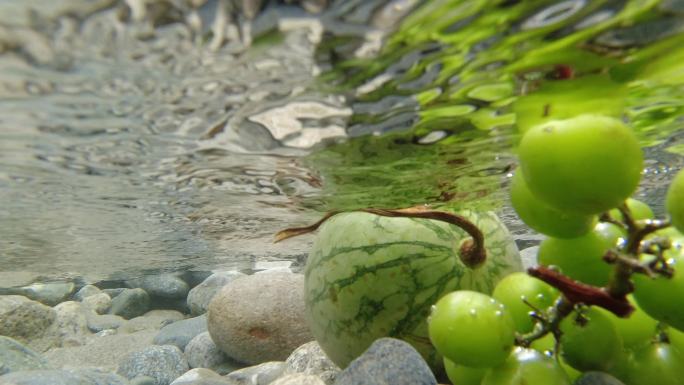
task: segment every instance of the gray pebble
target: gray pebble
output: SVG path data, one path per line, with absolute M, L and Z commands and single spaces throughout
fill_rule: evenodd
M 225 377 L 236 384 L 253 385 L 266 385 L 271 383 L 276 379 L 282 376 L 285 372 L 287 365 L 281 361 L 272 361 L 253 366 L 248 367 L 234 371 L 229 374 Z
M 216 346 L 208 332 L 203 332 L 194 337 L 185 347 L 184 353 L 191 368 L 215 368 L 227 361 L 226 355 Z
M 126 281 L 127 285 L 132 288 L 141 288 L 147 292 L 150 296 L 171 299 L 185 299 L 189 290 L 189 285 L 176 275 L 172 274 L 161 274 L 159 275 L 150 275 L 137 279 Z
M 85 298 L 89 297 L 90 296 L 102 293 L 100 289 L 93 285 L 85 285 L 73 295 L 74 300 L 81 301 Z
M 103 314 L 107 312 L 111 306 L 112 301 L 108 294 L 104 293 L 98 293 L 84 298 L 81 302 L 85 306 L 93 310 L 99 314 Z
M 5 336 L 0 336 L 0 375 L 15 371 L 28 370 L 47 369 L 49 365 L 45 359 L 37 353 L 13 339 Z
M 87 316 L 87 323 L 89 330 L 95 333 L 110 329 L 118 329 L 126 320 L 119 316 L 111 314 L 92 314 L 92 313 Z
M 150 297 L 143 289 L 137 288 L 135 289 L 127 289 L 123 291 L 117 296 L 112 299 L 110 314 L 118 315 L 126 319 L 130 319 L 144 314 L 149 310 L 150 304 Z
M 371 385 L 436 385 L 437 381 L 429 367 L 420 354 L 409 344 L 401 340 L 390 338 L 382 338 L 377 340 L 359 357 L 351 362 L 348 367 L 338 374 L 335 385 L 354 385 L 358 384 Z
M 282 377 L 271 383 L 269 385 L 325 385 L 325 382 L 317 376 L 301 373 L 295 373 L 293 374 L 289 374 Z
M 173 380 L 189 370 L 189 367 L 182 352 L 174 345 L 153 346 L 145 347 L 143 350 L 131 353 L 124 357 L 119 363 L 117 373 L 122 376 L 131 379 L 140 376 L 148 376 L 155 379 L 155 385 L 169 385 Z
M 288 368 L 288 372 L 310 374 L 315 375 L 322 379 L 326 384 L 330 384 L 334 383 L 336 377 L 341 370 L 338 366 L 331 361 L 323 351 L 317 341 L 313 341 L 303 345 L 298 348 L 287 358 L 286 363 Z
M 174 345 L 183 350 L 184 350 L 186 346 L 193 338 L 202 333 L 207 331 L 207 319 L 206 315 L 196 317 L 174 322 L 163 327 L 161 329 L 155 338 L 153 343 L 160 345 Z
M 46 283 L 35 283 L 18 289 L 20 294 L 32 299 L 50 306 L 54 306 L 64 301 L 71 296 L 71 295 L 75 290 L 75 284 L 72 282 L 50 282 Z
M 238 278 L 245 276 L 246 275 L 236 271 L 231 271 L 227 272 L 221 272 L 213 274 L 206 279 L 201 283 L 188 292 L 187 303 L 192 315 L 198 315 L 206 313 L 208 307 L 211 300 L 220 289 L 227 284 Z
M 156 381 L 154 378 L 147 376 L 139 376 L 130 380 L 129 383 L 131 385 L 156 385 Z

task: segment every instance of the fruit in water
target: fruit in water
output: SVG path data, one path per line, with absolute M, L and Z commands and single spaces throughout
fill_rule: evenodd
M 556 385 L 570 385 L 570 381 L 566 374 L 555 359 L 541 353 L 533 349 L 528 349 L 517 347 L 505 362 L 504 364 L 493 368 L 488 371 L 482 381 L 481 385 L 529 385 L 533 384 Z
M 429 342 L 427 320 L 432 305 L 445 294 L 458 289 L 466 289 L 490 293 L 499 279 L 522 268 L 518 252 L 509 232 L 494 213 L 463 212 L 484 234 L 488 260 L 476 269 L 469 269 L 461 262 L 456 253 L 462 241 L 471 238 L 461 229 L 443 222 L 424 219 L 392 218 L 361 212 L 336 214 L 320 227 L 305 268 L 305 302 L 308 322 L 314 336 L 328 356 L 339 366 L 343 367 L 364 352 L 376 339 L 388 336 L 402 339 L 412 344 L 437 371 L 442 367 L 442 359 Z
M 489 368 L 474 368 L 456 364 L 444 357 L 444 365 L 448 378 L 453 384 L 464 385 L 480 385 L 483 377 Z
M 635 274 L 633 278 L 635 289 L 633 296 L 640 307 L 649 315 L 655 319 L 663 322 L 681 331 L 684 331 L 684 255 L 673 255 L 668 260 L 668 265 L 674 269 L 674 275 L 670 278 L 660 276 L 652 278 L 639 274 Z
M 636 352 L 628 367 L 625 375 L 622 379 L 626 385 L 642 385 L 646 384 L 669 385 L 681 385 L 684 380 L 684 355 L 670 345 L 665 343 L 655 343 L 647 346 Z
M 617 243 L 617 237 L 619 233 L 594 230 L 582 236 L 570 239 L 552 238 L 545 239 L 540 245 L 538 253 L 539 264 L 546 266 L 553 265 L 559 267 L 562 273 L 578 281 L 597 286 L 605 286 L 608 282 L 612 267 L 602 259 L 605 253 Z
M 556 209 L 588 215 L 604 212 L 617 206 L 634 193 L 639 181 L 643 163 L 643 155 L 638 141 L 630 128 L 617 119 L 598 115 L 581 115 L 570 119 L 547 122 L 534 127 L 525 133 L 520 143 L 518 150 L 522 172 L 528 187 L 534 195 Z
M 596 215 L 586 215 L 569 212 L 563 212 L 552 207 L 535 197 L 530 191 L 526 184 L 522 174 L 519 170 L 513 177 L 511 181 L 510 192 L 510 197 L 512 205 L 519 217 L 530 227 L 539 232 L 553 237 L 566 238 L 571 238 L 580 236 L 590 231 L 596 223 L 597 219 Z
M 505 361 L 513 347 L 515 336 L 515 323 L 504 305 L 487 295 L 478 292 L 462 290 L 450 293 L 441 298 L 435 305 L 428 321 L 430 339 L 437 350 L 447 358 L 456 364 L 474 367 L 490 367 L 498 365 Z
M 666 200 L 666 208 L 671 218 L 672 223 L 680 232 L 684 233 L 684 170 L 680 170 L 675 177 L 668 189 Z
M 569 365 L 580 371 L 599 370 L 605 371 L 610 368 L 622 357 L 623 343 L 612 322 L 602 312 L 594 308 L 587 308 L 582 314 L 581 318 L 572 315 L 564 319 L 561 323 L 562 336 L 560 340 L 561 355 Z
M 509 275 L 500 281 L 495 288 L 492 296 L 499 301 L 504 304 L 511 314 L 515 322 L 517 331 L 521 333 L 527 333 L 533 330 L 534 323 L 529 314 L 533 309 L 525 302 L 542 311 L 551 306 L 554 302 L 558 294 L 554 288 L 542 281 L 538 279 L 521 272 L 517 272 Z
M 631 198 L 626 199 L 626 204 L 630 212 L 631 217 L 635 220 L 650 219 L 654 219 L 654 214 L 651 208 L 645 203 L 641 201 Z M 624 219 L 621 212 L 616 208 L 609 211 L 610 216 L 615 219 L 621 221 Z

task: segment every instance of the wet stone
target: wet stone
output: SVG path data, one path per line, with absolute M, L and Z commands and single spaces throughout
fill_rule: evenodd
M 330 384 L 334 383 L 336 377 L 341 370 L 338 366 L 333 363 L 322 350 L 318 342 L 312 341 L 301 346 L 294 351 L 286 360 L 287 368 L 288 372 L 310 374 L 315 375 L 323 380 L 326 384 Z
M 284 362 L 278 361 L 274 361 L 272 362 L 267 362 L 257 365 L 248 367 L 234 371 L 225 376 L 235 384 L 254 385 L 265 385 L 270 384 L 285 373 L 287 366 Z
M 236 279 L 245 276 L 245 274 L 234 271 L 230 271 L 226 272 L 221 272 L 212 274 L 201 283 L 189 291 L 187 298 L 187 303 L 192 315 L 198 315 L 206 313 L 208 307 L 211 300 L 222 287 Z
M 92 369 L 71 369 L 69 370 L 41 370 L 19 371 L 0 376 L 0 384 L 5 385 L 128 385 L 127 381 L 119 375 L 99 371 Z
M 270 383 L 270 385 L 325 385 L 325 382 L 317 376 L 301 373 L 295 373 L 286 375 Z
M 56 317 L 56 311 L 50 307 L 22 296 L 14 295 L 8 295 L 6 296 L 0 296 L 0 335 L 16 338 L 18 341 L 25 342 L 34 339 L 44 334 L 45 330 L 53 323 Z
M 28 370 L 47 369 L 49 365 L 45 359 L 37 353 L 13 339 L 5 336 L 0 336 L 0 375 L 17 371 Z
M 89 314 L 87 317 L 87 325 L 90 330 L 95 333 L 110 329 L 117 329 L 127 321 L 120 316 L 109 314 Z
M 206 315 L 195 317 L 174 322 L 163 327 L 161 329 L 154 339 L 154 343 L 160 345 L 176 345 L 179 349 L 184 350 L 186 346 L 193 338 L 202 333 L 207 331 L 207 319 Z
M 85 306 L 91 309 L 99 314 L 103 314 L 107 312 L 111 306 L 111 298 L 105 293 L 99 293 L 83 298 L 84 299 L 80 302 Z
M 112 299 L 110 314 L 118 315 L 126 319 L 130 319 L 144 314 L 149 310 L 150 302 L 149 295 L 142 289 L 137 288 L 133 289 L 127 289 L 123 291 L 117 296 Z
M 401 340 L 390 338 L 382 338 L 377 340 L 359 357 L 350 363 L 348 367 L 338 374 L 335 385 L 353 385 L 357 384 L 372 385 L 436 385 L 437 381 L 429 367 L 420 354 L 409 344 Z
M 184 353 L 191 368 L 208 368 L 224 374 L 239 368 L 243 366 L 228 360 L 227 356 L 216 346 L 208 332 L 203 332 L 193 338 L 185 347 Z
M 153 275 L 147 276 L 137 279 L 127 281 L 126 284 L 132 288 L 140 288 L 146 291 L 150 296 L 171 299 L 177 299 L 184 298 L 188 295 L 189 285 L 176 275 L 172 274 L 162 274 L 160 275 Z
M 170 385 L 192 385 L 203 380 L 221 380 L 222 378 L 219 374 L 209 369 L 203 368 L 196 368 L 188 371 L 179 377 L 174 380 Z
M 85 285 L 74 294 L 73 298 L 78 301 L 83 301 L 83 299 L 88 297 L 94 295 L 102 293 L 100 289 L 93 285 Z
M 20 294 L 32 299 L 50 306 L 54 306 L 66 300 L 75 291 L 75 284 L 72 282 L 50 282 L 46 283 L 35 283 L 18 289 Z
M 119 362 L 117 373 L 122 376 L 131 379 L 140 376 L 148 376 L 155 379 L 155 385 L 167 385 L 187 371 L 189 367 L 181 351 L 176 346 L 170 345 L 165 345 L 161 346 L 149 346 L 140 351 L 130 353 Z

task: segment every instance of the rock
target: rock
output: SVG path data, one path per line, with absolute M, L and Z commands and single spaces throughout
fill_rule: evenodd
M 129 381 L 129 385 L 154 385 L 156 384 L 156 380 L 154 378 L 147 376 L 139 376 Z
M 13 295 L 0 296 L 0 335 L 14 338 L 23 343 L 27 342 L 43 335 L 45 331 L 54 321 L 56 317 L 56 312 L 55 310 L 36 301 L 31 300 L 23 296 Z
M 88 337 L 91 333 L 88 327 L 87 314 L 91 310 L 84 307 L 81 303 L 73 301 L 67 301 L 55 306 L 56 316 L 55 320 L 46 333 L 47 338 L 55 338 L 54 346 L 60 347 L 69 346 L 76 346 L 83 345 Z
M 317 376 L 301 373 L 295 373 L 286 375 L 269 384 L 272 385 L 325 385 L 325 382 Z
M 314 375 L 322 379 L 325 383 L 329 385 L 334 383 L 336 377 L 341 369 L 331 361 L 323 351 L 317 341 L 313 341 L 303 345 L 298 348 L 288 357 L 286 361 L 288 373 L 301 373 Z
M 187 270 L 180 272 L 179 277 L 188 284 L 192 289 L 204 281 L 210 276 L 215 273 L 209 271 L 196 271 Z
M 142 330 L 158 330 L 167 325 L 185 318 L 183 314 L 174 310 L 152 310 L 141 316 L 131 319 L 121 326 L 120 331 L 126 333 L 130 333 Z
M 174 345 L 183 350 L 190 341 L 199 334 L 207 331 L 207 319 L 206 315 L 196 317 L 174 322 L 163 327 L 161 329 L 154 339 L 154 343 L 158 345 Z
M 149 296 L 143 289 L 137 288 L 135 289 L 127 289 L 123 291 L 117 296 L 112 299 L 110 314 L 113 314 L 121 316 L 126 319 L 130 319 L 144 314 L 149 310 L 150 302 Z
M 281 361 L 273 361 L 237 370 L 230 373 L 225 377 L 232 383 L 242 385 L 266 385 L 271 383 L 276 379 L 282 376 L 285 372 L 286 368 L 286 364 Z
M 123 292 L 123 291 L 128 290 L 125 288 L 112 288 L 108 289 L 104 289 L 101 291 L 107 294 L 113 299 Z
M 99 314 L 91 313 L 87 315 L 87 323 L 88 329 L 95 333 L 110 329 L 117 329 L 127 321 L 125 319 L 119 316 L 111 314 Z
M 606 373 L 590 371 L 583 373 L 580 377 L 575 380 L 574 385 L 624 385 L 624 383 L 612 376 Z
M 5 336 L 0 336 L 0 375 L 17 371 L 28 370 L 47 369 L 49 366 L 46 360 L 37 353 L 13 339 Z
M 112 301 L 108 294 L 104 293 L 98 293 L 84 298 L 81 302 L 85 306 L 93 310 L 99 314 L 103 314 L 107 312 L 111 306 Z
M 115 334 L 98 337 L 93 337 L 88 344 L 82 346 L 55 348 L 49 350 L 43 354 L 45 358 L 51 366 L 56 368 L 67 367 L 94 367 L 109 371 L 115 371 L 117 367 L 117 362 L 123 357 L 130 353 L 141 350 L 152 344 L 152 340 L 157 331 L 141 331 L 131 334 Z
M 538 266 L 537 260 L 537 256 L 539 248 L 539 246 L 531 246 L 520 251 L 520 255 L 523 265 L 525 269 Z
M 161 346 L 149 346 L 137 352 L 130 353 L 121 360 L 117 369 L 117 373 L 129 379 L 142 375 L 151 377 L 156 380 L 155 385 L 167 385 L 187 371 L 189 367 L 180 349 L 172 345 L 163 345 Z
M 29 298 L 50 306 L 54 306 L 66 300 L 75 290 L 75 284 L 72 282 L 50 282 L 48 283 L 35 283 L 25 287 L 19 288 L 19 294 L 23 295 Z
M 78 301 L 82 301 L 83 299 L 88 297 L 94 295 L 102 293 L 100 289 L 93 285 L 85 285 L 79 290 L 74 294 L 73 299 Z
M 214 296 L 222 287 L 236 279 L 246 275 L 236 271 L 230 271 L 226 272 L 215 273 L 210 276 L 201 283 L 188 292 L 187 303 L 192 315 L 198 315 L 206 313 L 209 303 Z
M 185 299 L 189 290 L 189 285 L 176 275 L 172 274 L 162 274 L 160 275 L 150 275 L 137 279 L 127 281 L 126 284 L 132 288 L 140 288 L 146 291 L 150 296 L 163 298 L 178 299 L 180 298 Z
M 417 351 L 409 344 L 401 340 L 390 338 L 382 338 L 377 340 L 359 357 L 350 363 L 348 367 L 338 374 L 335 385 L 353 385 L 357 384 L 372 385 L 433 385 L 438 384 L 428 365 Z
M 208 329 L 216 345 L 231 358 L 249 364 L 255 364 L 268 361 L 284 361 L 292 351 L 301 345 L 314 339 L 308 327 L 304 314 L 303 286 L 304 282 L 303 274 L 268 274 L 247 276 L 235 280 L 225 286 L 221 290 L 212 300 L 208 309 Z
M 219 374 L 211 370 L 204 368 L 196 368 L 190 370 L 174 380 L 170 385 L 190 385 L 202 380 L 213 379 L 215 380 L 223 378 Z
M 241 367 L 239 364 L 229 361 L 226 355 L 216 346 L 208 332 L 203 332 L 192 339 L 185 347 L 184 353 L 191 368 L 208 368 L 223 374 L 230 372 Z
M 122 377 L 112 373 L 106 373 L 91 369 L 73 369 L 69 370 L 41 370 L 19 371 L 0 376 L 0 384 L 5 385 L 128 385 L 128 382 Z

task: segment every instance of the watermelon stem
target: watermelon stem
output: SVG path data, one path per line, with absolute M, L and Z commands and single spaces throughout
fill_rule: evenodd
M 459 248 L 458 253 L 459 258 L 468 268 L 476 268 L 482 265 L 486 261 L 487 255 L 484 243 L 484 236 L 481 230 L 472 222 L 463 216 L 443 211 L 431 210 L 426 205 L 400 209 L 368 208 L 344 211 L 332 211 L 325 214 L 320 220 L 313 224 L 308 226 L 295 228 L 289 228 L 281 231 L 276 234 L 274 243 L 293 237 L 309 233 L 315 231 L 327 220 L 337 214 L 345 212 L 364 212 L 387 217 L 421 218 L 440 221 L 455 225 L 462 229 L 471 236 L 472 239 L 468 239 L 462 242 Z

